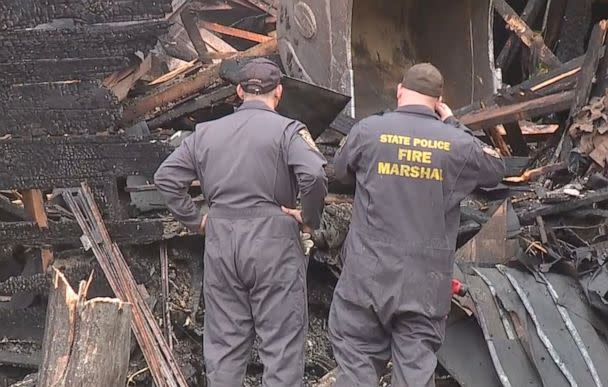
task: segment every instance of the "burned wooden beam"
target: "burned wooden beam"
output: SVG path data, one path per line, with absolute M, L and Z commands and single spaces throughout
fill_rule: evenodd
M 259 43 L 263 43 L 272 40 L 273 38 L 266 35 L 263 35 L 252 32 L 239 29 L 222 25 L 221 24 L 204 21 L 201 22 L 201 27 L 214 32 L 255 42 Z
M 9 63 L 15 58 L 23 60 L 74 58 L 90 58 L 127 56 L 139 51 L 147 52 L 154 47 L 157 41 L 157 36 L 166 32 L 168 28 L 168 23 L 161 21 L 153 21 L 118 26 L 100 25 L 63 29 L 55 29 L 49 30 L 37 29 L 3 32 L 0 35 L 2 42 L 0 46 L 0 63 Z
M 575 210 L 596 203 L 608 200 L 608 189 L 602 189 L 594 192 L 589 192 L 583 198 L 570 199 L 564 202 L 553 204 L 548 204 L 542 205 L 536 208 L 527 208 L 519 211 L 518 216 L 522 224 L 532 224 L 538 215 L 543 217 L 560 214 Z
M 602 19 L 594 28 L 591 35 L 586 55 L 577 78 L 577 86 L 575 92 L 575 96 L 571 107 L 566 126 L 571 125 L 574 118 L 588 102 L 601 57 L 600 52 L 604 45 L 608 26 L 608 21 Z M 572 149 L 572 142 L 568 130 L 564 130 L 559 143 L 551 159 L 552 163 L 565 159 Z
M 459 118 L 462 123 L 474 129 L 481 129 L 490 128 L 502 124 L 538 117 L 546 114 L 568 110 L 574 98 L 574 91 L 568 91 L 527 101 L 504 106 L 494 107 L 466 114 Z
M 507 40 L 496 60 L 496 67 L 504 70 L 508 69 L 521 48 L 521 41 L 517 35 L 511 34 Z M 538 17 L 543 9 L 546 2 L 545 0 L 529 0 L 526 5 L 520 16 L 523 21 L 528 24 L 532 24 Z
M 159 107 L 166 107 L 169 103 L 174 103 L 192 96 L 201 90 L 209 87 L 219 80 L 219 74 L 220 64 L 215 64 L 191 77 L 187 78 L 182 81 L 154 94 L 149 95 L 138 100 L 124 111 L 123 122 L 130 122 L 138 118 L 151 114 Z M 259 44 L 244 52 L 237 53 L 235 57 L 258 56 L 263 56 L 276 52 L 277 48 L 277 41 L 274 39 L 267 42 Z
M 40 24 L 47 23 L 55 19 L 72 18 L 82 20 L 89 23 L 121 22 L 162 18 L 167 13 L 171 12 L 172 6 L 172 0 L 125 0 L 108 2 L 97 0 L 93 1 L 85 0 L 3 0 L 0 4 L 0 31 L 9 29 L 34 27 Z
M 535 33 L 509 5 L 505 0 L 494 0 L 493 3 L 494 8 L 506 22 L 508 28 L 516 33 L 525 45 L 526 45 L 532 49 L 538 49 L 539 59 L 544 63 L 550 67 L 558 67 L 562 64 L 558 59 L 545 44 L 540 34 Z
M 112 241 L 103 221 L 90 190 L 84 182 L 74 197 L 72 192 L 64 191 L 63 197 L 72 211 L 87 240 L 86 245 L 90 246 L 106 277 L 114 293 L 123 301 L 128 302 L 132 305 L 133 315 L 131 326 L 156 384 L 160 386 L 175 387 L 188 387 L 187 382 L 172 353 L 149 307 L 145 302 L 134 278 L 118 246 Z
M 604 45 L 608 28 L 608 21 L 602 19 L 593 29 L 589 42 L 588 49 L 583 62 L 580 73 L 578 74 L 575 100 L 573 101 L 573 105 L 570 111 L 570 116 L 572 117 L 578 114 L 583 107 L 587 104 L 590 96 L 594 78 L 596 74 L 601 57 L 601 50 Z
M 16 244 L 39 247 L 43 246 L 79 244 L 82 233 L 77 223 L 70 221 L 50 222 L 48 229 L 40 229 L 35 222 L 0 222 L 0 245 Z M 122 221 L 108 222 L 108 229 L 114 240 L 121 245 L 132 245 L 152 243 L 178 236 L 181 230 L 177 223 L 159 219 L 131 219 Z
M 140 174 L 152 176 L 162 161 L 172 152 L 173 148 L 168 144 L 143 140 L 128 140 L 117 136 L 105 137 L 55 137 L 40 139 L 13 139 L 0 142 L 0 153 L 4 156 L 0 163 L 0 189 L 17 189 L 67 187 L 78 185 L 81 180 L 98 181 L 105 181 L 109 178 Z
M 12 85 L 4 88 L 0 91 L 0 136 L 10 134 L 17 137 L 22 136 L 28 137 L 33 136 L 94 133 L 112 127 L 119 118 L 122 110 L 113 94 L 106 89 L 102 88 L 97 81 L 83 81 L 81 82 L 66 82 Z
M 199 60 L 203 63 L 210 63 L 211 61 L 206 58 L 206 54 L 208 53 L 206 45 L 202 37 L 197 24 L 197 19 L 188 5 L 180 13 L 181 20 L 190 40 L 192 44 L 199 56 Z
M 177 106 L 163 114 L 149 121 L 148 125 L 150 129 L 155 129 L 168 124 L 174 120 L 192 113 L 198 110 L 206 108 L 225 101 L 231 97 L 236 95 L 236 90 L 234 86 L 230 85 L 221 87 L 216 90 L 205 93 L 200 96 Z
M 58 81 L 75 79 L 76 80 L 96 80 L 101 79 L 114 72 L 129 66 L 131 60 L 124 56 L 114 56 L 110 57 L 80 58 L 69 58 L 57 59 L 51 58 L 28 60 L 16 60 L 4 63 L 0 63 L 0 84 L 37 83 Z

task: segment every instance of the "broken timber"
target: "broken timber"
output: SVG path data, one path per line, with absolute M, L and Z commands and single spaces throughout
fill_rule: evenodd
M 37 139 L 14 139 L 0 142 L 0 154 L 4 155 L 0 163 L 0 189 L 17 189 L 71 187 L 84 180 L 104 182 L 111 178 L 130 175 L 152 175 L 164 159 L 172 152 L 173 148 L 168 144 L 143 140 L 136 141 L 113 136 L 109 137 L 93 136 L 89 137 L 64 137 Z
M 131 305 L 116 299 L 98 298 L 86 301 L 86 296 L 90 282 L 81 282 L 78 293 L 74 292 L 63 275 L 55 269 L 54 285 L 49 298 L 45 328 L 45 336 L 43 344 L 43 360 L 39 368 L 38 387 L 100 386 L 116 386 L 125 385 L 129 362 L 131 310 Z
M 511 34 L 508 39 L 496 60 L 496 67 L 503 69 L 503 72 L 509 68 L 521 47 L 521 41 L 515 34 Z M 526 5 L 520 16 L 523 22 L 529 25 L 533 23 L 538 17 L 546 2 L 545 0 L 529 0 Z
M 558 59 L 545 44 L 541 36 L 533 31 L 531 29 L 513 9 L 507 4 L 506 0 L 494 0 L 493 3 L 494 8 L 506 22 L 508 28 L 512 30 L 519 36 L 523 43 L 532 49 L 538 49 L 540 60 L 550 67 L 557 67 L 561 65 L 561 63 Z
M 259 34 L 252 32 L 239 29 L 222 25 L 221 24 L 204 21 L 201 22 L 201 27 L 206 29 L 210 31 L 216 32 L 221 34 L 239 38 L 259 43 L 267 42 L 274 38 L 268 36 Z
M 133 310 L 132 327 L 155 383 L 160 387 L 187 387 L 188 385 L 149 307 L 145 302 L 132 274 L 118 246 L 111 240 L 90 190 L 84 182 L 74 197 L 71 191 L 64 191 L 63 197 L 76 218 L 86 238 L 85 245 L 90 246 L 115 294 L 122 300 L 131 303 Z
M 532 224 L 535 220 L 537 216 L 547 216 L 560 214 L 575 210 L 596 203 L 608 200 L 608 189 L 603 189 L 593 192 L 589 192 L 583 198 L 571 199 L 562 203 L 542 205 L 536 208 L 525 209 L 518 214 L 518 216 L 522 224 Z
M 219 74 L 220 64 L 215 64 L 193 76 L 171 86 L 157 93 L 141 98 L 125 110 L 123 118 L 123 122 L 129 122 L 141 117 L 149 115 L 158 107 L 166 106 L 171 103 L 175 103 L 192 96 L 198 92 L 210 86 L 219 81 Z M 235 57 L 260 56 L 268 55 L 277 51 L 277 44 L 276 39 L 273 39 L 255 46 L 246 51 L 235 54 Z
M 31 82 L 29 76 L 34 70 L 45 72 L 45 66 L 51 64 L 56 65 L 47 76 L 43 74 L 37 76 L 43 80 L 69 80 L 78 79 L 69 71 L 80 67 L 79 62 L 85 60 L 83 73 L 88 74 L 92 73 L 109 75 L 120 64 L 136 51 L 149 52 L 156 44 L 158 36 L 166 32 L 169 24 L 165 22 L 150 21 L 121 26 L 110 26 L 102 25 L 48 30 L 40 29 L 0 32 L 0 69 L 5 69 L 9 66 L 14 66 L 9 72 L 0 72 L 0 83 Z M 16 66 L 15 57 L 18 64 L 22 65 L 24 71 L 19 72 L 21 66 Z
M 17 244 L 39 247 L 80 243 L 81 232 L 76 222 L 70 221 L 50 222 L 48 229 L 42 229 L 34 222 L 0 222 L 0 245 Z M 166 220 L 156 219 L 131 219 L 108 222 L 108 228 L 113 240 L 122 245 L 133 245 L 150 243 L 168 239 L 179 235 L 182 230 L 177 223 Z
M 49 22 L 54 19 L 75 18 L 90 23 L 120 22 L 161 18 L 172 9 L 170 0 L 126 0 L 116 1 L 64 0 L 60 1 L 54 0 L 3 0 L 0 4 L 0 31 L 9 29 L 34 27 L 40 24 Z
M 473 129 L 482 129 L 491 128 L 497 125 L 533 118 L 550 113 L 568 110 L 575 96 L 575 91 L 568 91 L 527 101 L 504 106 L 494 107 L 474 112 L 468 113 L 460 117 L 462 123 Z

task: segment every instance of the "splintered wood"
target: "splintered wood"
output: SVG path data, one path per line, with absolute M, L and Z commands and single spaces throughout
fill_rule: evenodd
M 92 277 L 87 282 L 81 281 L 78 293 L 74 292 L 63 275 L 55 269 L 53 286 L 50 294 L 46 318 L 42 365 L 39 368 L 37 387 L 103 386 L 125 386 L 129 362 L 130 341 L 131 305 L 117 299 L 101 298 L 86 300 L 87 293 Z
M 149 307 L 148 307 L 118 246 L 111 240 L 91 191 L 86 183 L 82 183 L 81 188 L 74 190 L 67 190 L 63 192 L 63 197 L 70 208 L 83 232 L 82 242 L 84 247 L 92 249 L 110 285 L 117 296 L 122 300 L 131 303 L 133 310 L 132 328 L 145 358 L 155 383 L 159 387 L 188 387 L 187 382 L 175 360 L 167 342 Z

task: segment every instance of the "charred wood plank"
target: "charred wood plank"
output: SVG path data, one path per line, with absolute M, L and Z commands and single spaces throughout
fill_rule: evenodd
M 121 22 L 161 18 L 172 10 L 172 0 L 123 0 L 119 1 L 85 0 L 3 0 L 0 4 L 0 30 L 31 27 L 52 21 L 53 19 L 72 18 L 91 23 Z
M 535 33 L 509 5 L 505 0 L 494 0 L 493 3 L 494 8 L 501 16 L 505 20 L 507 27 L 516 33 L 525 45 L 526 45 L 532 49 L 537 49 L 538 51 L 539 59 L 549 67 L 558 67 L 562 64 L 558 59 L 545 44 L 540 34 Z
M 537 216 L 541 216 L 543 217 L 560 214 L 575 210 L 596 203 L 608 200 L 608 189 L 602 189 L 594 192 L 588 192 L 585 197 L 574 199 L 570 199 L 567 201 L 555 204 L 548 204 L 542 205 L 536 208 L 529 208 L 521 209 L 518 214 L 521 223 L 527 225 L 531 224 L 535 221 Z
M 32 246 L 36 247 L 50 245 L 79 244 L 82 233 L 77 223 L 69 221 L 49 222 L 49 229 L 40 229 L 35 222 L 0 222 L 0 244 L 11 244 Z M 152 243 L 167 239 L 176 236 L 171 230 L 176 228 L 175 224 L 158 219 L 131 219 L 122 221 L 108 222 L 108 228 L 113 240 L 122 245 L 132 245 Z
M 79 58 L 55 59 L 19 60 L 8 63 L 0 63 L 0 83 L 8 85 L 23 83 L 36 83 L 71 80 L 94 80 L 101 79 L 114 72 L 129 66 L 131 62 L 128 57 L 120 56 L 113 57 Z
M 0 142 L 0 154 L 4 155 L 0 162 L 0 189 L 19 189 L 65 187 L 77 186 L 82 180 L 97 181 L 106 181 L 110 178 L 139 174 L 152 175 L 161 163 L 171 152 L 173 148 L 167 144 L 142 140 L 131 141 L 118 137 L 84 137 L 20 139 L 13 139 Z
M 469 105 L 454 110 L 455 116 L 460 117 L 470 113 L 479 111 L 496 105 L 500 106 L 518 102 L 524 102 L 532 99 L 554 94 L 558 92 L 571 89 L 576 85 L 577 75 L 580 71 L 584 60 L 584 56 L 580 56 L 560 66 L 545 73 L 536 76 L 519 84 L 501 89 L 494 95 L 482 101 L 476 101 Z M 603 57 L 603 49 L 601 54 Z
M 113 127 L 121 116 L 121 108 L 113 109 L 56 109 L 22 108 L 7 111 L 4 109 L 0 108 L 0 136 L 10 134 L 16 137 L 24 137 L 49 135 L 56 136 L 67 134 L 93 134 Z
M 60 82 L 13 85 L 0 91 L 0 104 L 7 110 L 12 109 L 29 108 L 52 109 L 106 109 L 115 108 L 117 104 L 116 98 L 106 89 L 100 87 L 99 82 L 93 81 L 78 81 L 76 82 Z
M 197 21 L 198 21 L 190 7 L 186 6 L 180 14 L 181 20 L 183 24 L 185 30 L 188 35 L 193 46 L 198 54 L 201 63 L 211 63 L 212 61 L 208 60 L 206 56 L 208 52 L 207 47 L 203 39 L 199 30 Z
M 605 40 L 608 27 L 608 21 L 602 19 L 594 28 L 591 35 L 586 55 L 577 78 L 577 85 L 574 99 L 570 111 L 566 125 L 566 127 L 570 126 L 574 117 L 576 117 L 581 110 L 588 102 L 601 56 L 600 51 L 604 45 Z M 550 161 L 554 163 L 560 160 L 565 160 L 572 148 L 572 143 L 568 130 L 564 130 L 559 143 Z
M 521 48 L 521 41 L 516 34 L 511 34 L 507 40 L 496 61 L 496 67 L 503 69 L 503 73 L 511 64 Z M 529 0 L 526 5 L 520 16 L 523 21 L 529 25 L 533 23 L 538 18 L 546 3 L 546 0 Z
M 568 91 L 527 101 L 504 106 L 494 107 L 479 111 L 466 114 L 460 118 L 461 122 L 473 129 L 482 129 L 491 128 L 497 125 L 533 118 L 550 113 L 568 110 L 574 99 L 574 91 Z
M 192 113 L 198 110 L 203 109 L 224 101 L 236 94 L 235 88 L 232 84 L 204 94 L 180 105 L 155 118 L 148 122 L 149 129 L 153 129 L 160 128 L 174 120 Z
M 211 31 L 219 33 L 225 35 L 260 43 L 266 42 L 272 40 L 273 38 L 266 35 L 263 35 L 248 31 L 242 30 L 237 28 L 225 26 L 217 23 L 202 21 L 201 23 L 201 27 Z
M 608 29 L 608 21 L 602 19 L 593 29 L 589 42 L 588 49 L 586 54 L 578 76 L 576 94 L 570 113 L 571 117 L 576 116 L 587 103 L 590 96 L 594 78 L 596 74 L 601 57 L 600 52 L 605 43 L 606 33 Z
M 17 137 L 21 136 L 26 137 L 44 135 L 81 134 L 92 133 L 112 127 L 121 115 L 122 109 L 114 95 L 108 90 L 100 86 L 98 81 L 81 81 L 79 82 L 61 82 L 13 85 L 0 91 L 0 135 L 10 134 Z
M 220 64 L 215 64 L 197 74 L 154 94 L 149 95 L 142 98 L 137 101 L 131 106 L 125 110 L 123 122 L 131 122 L 141 117 L 148 115 L 157 115 L 162 113 L 162 109 L 157 113 L 153 113 L 159 107 L 165 107 L 169 104 L 191 97 L 199 91 L 209 87 L 220 81 L 219 76 Z M 273 39 L 269 41 L 255 46 L 246 51 L 235 54 L 235 57 L 258 56 L 268 55 L 277 51 L 277 41 Z
M 155 46 L 158 36 L 166 32 L 168 28 L 168 23 L 161 21 L 151 21 L 119 26 L 103 25 L 52 30 L 36 29 L 4 32 L 0 33 L 0 63 L 10 63 L 16 60 L 21 61 L 25 60 L 79 58 L 88 58 L 128 56 L 138 51 L 147 52 Z

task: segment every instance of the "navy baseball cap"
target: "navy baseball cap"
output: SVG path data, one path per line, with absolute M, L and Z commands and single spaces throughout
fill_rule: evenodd
M 239 83 L 245 92 L 252 94 L 265 94 L 271 91 L 279 85 L 281 80 L 281 71 L 277 64 L 270 60 L 265 58 L 256 58 L 245 64 L 240 71 L 239 76 Z

